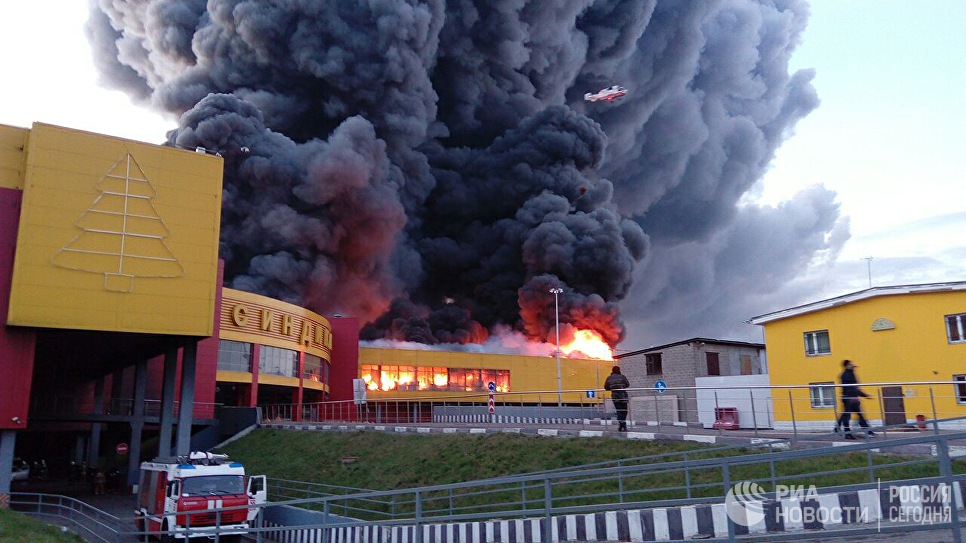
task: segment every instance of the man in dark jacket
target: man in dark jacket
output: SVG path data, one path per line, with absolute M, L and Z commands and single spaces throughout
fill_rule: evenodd
M 618 431 L 627 432 L 626 422 L 628 405 L 628 395 L 625 389 L 629 388 L 630 384 L 627 378 L 621 374 L 620 366 L 614 366 L 611 373 L 605 381 L 604 388 L 612 393 L 612 399 L 614 404 L 619 425 Z
M 852 440 L 857 439 L 850 432 L 850 424 L 852 413 L 857 414 L 860 427 L 865 429 L 870 428 L 862 413 L 861 408 L 860 397 L 866 398 L 870 397 L 859 388 L 857 378 L 854 371 L 856 367 L 850 360 L 843 360 L 842 365 L 844 369 L 840 377 L 840 381 L 842 385 L 841 390 L 843 409 L 842 413 L 836 423 L 834 431 L 838 433 L 840 428 L 844 429 L 846 439 Z M 867 431 L 867 435 L 871 437 L 875 435 L 873 431 Z

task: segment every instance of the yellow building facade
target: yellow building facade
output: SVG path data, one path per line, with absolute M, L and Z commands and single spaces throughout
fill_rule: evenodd
M 896 424 L 915 421 L 918 414 L 932 419 L 934 411 L 939 418 L 966 417 L 966 282 L 872 288 L 843 296 L 755 317 L 749 322 L 763 326 L 772 386 L 810 385 L 806 388 L 774 389 L 772 395 L 776 428 L 790 425 L 793 417 L 799 427 L 830 430 L 841 404 L 834 389 L 824 385 L 839 383 L 843 360 L 849 359 L 859 368 L 855 371 L 864 392 L 872 397 L 862 400 L 862 408 L 869 421 Z M 950 427 L 966 425 L 959 421 L 947 423 Z M 914 384 L 940 381 L 947 384 Z
M 557 382 L 556 361 L 554 357 L 517 355 L 360 347 L 359 352 L 359 375 L 368 385 L 367 397 L 372 400 L 387 399 L 425 399 L 464 398 L 475 401 L 485 401 L 489 381 L 496 383 L 496 402 L 552 403 L 557 400 Z M 601 388 L 612 367 L 611 361 L 561 358 L 562 389 L 572 391 L 563 393 L 563 403 L 575 404 L 588 403 L 586 391 Z

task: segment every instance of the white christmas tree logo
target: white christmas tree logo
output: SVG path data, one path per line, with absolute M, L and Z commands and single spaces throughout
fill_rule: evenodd
M 164 240 L 170 233 L 152 201 L 156 196 L 156 191 L 133 156 L 126 152 L 95 185 L 100 194 L 74 224 L 82 231 L 52 257 L 52 264 L 68 269 L 103 274 L 105 290 L 116 292 L 132 292 L 135 278 L 176 278 L 184 275 L 184 267 L 174 256 Z

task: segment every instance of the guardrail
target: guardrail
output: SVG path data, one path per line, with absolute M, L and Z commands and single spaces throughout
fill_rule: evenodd
M 310 539 L 330 543 L 352 530 L 347 540 L 361 540 L 362 530 L 382 534 L 382 541 L 395 543 L 404 530 L 410 543 L 437 541 L 442 530 L 473 530 L 484 535 L 480 543 L 494 541 L 493 530 L 522 528 L 530 535 L 520 540 L 551 543 L 568 539 L 593 540 L 588 531 L 598 517 L 605 522 L 596 526 L 610 536 L 612 526 L 608 518 L 634 519 L 639 529 L 659 530 L 658 521 L 682 530 L 680 540 L 703 535 L 718 541 L 735 541 L 747 532 L 759 539 L 785 539 L 797 536 L 786 532 L 783 522 L 746 527 L 725 513 L 723 501 L 736 482 L 758 485 L 765 511 L 803 511 L 806 506 L 850 503 L 851 497 L 875 520 L 905 509 L 930 507 L 921 499 L 917 502 L 897 497 L 894 505 L 889 497 L 894 490 L 899 497 L 905 489 L 936 489 L 941 499 L 933 505 L 955 511 L 962 503 L 966 464 L 950 458 L 950 441 L 966 439 L 966 433 L 931 434 L 863 442 L 836 447 L 599 467 L 588 467 L 562 472 L 546 472 L 400 490 L 370 491 L 288 500 L 255 507 L 259 516 L 248 536 L 254 540 L 301 541 Z M 222 541 L 221 515 L 230 510 L 252 509 L 251 505 L 192 512 L 192 515 L 210 513 L 216 517 L 215 527 L 181 527 L 165 532 L 134 530 L 133 519 L 97 516 L 86 510 L 87 533 L 92 524 L 103 528 L 106 535 L 88 536 L 91 541 L 129 541 L 183 530 Z M 946 514 L 930 524 L 862 525 L 826 532 L 822 537 L 837 538 L 877 532 L 949 529 L 957 542 L 961 525 L 958 514 Z M 266 508 L 288 505 L 318 510 L 318 522 L 292 526 L 277 526 L 266 520 Z M 13 494 L 11 504 L 18 510 L 65 519 L 71 514 L 51 496 L 39 505 L 29 495 Z M 912 444 L 935 446 L 935 455 L 914 458 L 888 454 L 873 455 L 873 451 L 889 453 Z M 814 499 L 782 499 L 785 485 L 813 485 L 819 490 Z M 330 520 L 341 503 L 350 505 L 364 521 Z M 584 533 L 570 531 L 574 522 L 584 523 Z M 699 519 L 683 528 L 682 518 Z M 395 507 L 390 512 L 383 509 L 387 502 Z M 802 537 L 815 537 L 816 533 L 798 533 Z
M 557 407 L 558 391 L 523 391 L 494 393 L 494 413 L 488 413 L 489 392 L 456 393 L 444 396 L 418 395 L 411 397 L 369 397 L 363 404 L 352 400 L 297 404 L 261 405 L 264 422 L 288 420 L 306 422 L 365 422 L 381 424 L 451 422 L 470 422 L 480 424 L 504 424 L 551 423 L 582 426 L 598 425 L 614 418 L 613 404 L 605 399 L 610 393 L 600 389 L 562 391 L 570 399 L 580 394 L 580 399 Z M 843 413 L 839 391 L 844 385 L 832 383 L 814 383 L 799 385 L 760 385 L 700 387 L 637 388 L 626 389 L 630 397 L 628 419 L 634 425 L 700 426 L 718 429 L 720 434 L 731 428 L 750 430 L 757 434 L 762 430 L 771 429 L 793 433 L 831 430 Z M 954 419 L 966 414 L 966 383 L 959 381 L 862 383 L 860 387 L 870 396 L 860 400 L 862 410 L 872 425 L 922 425 L 921 419 Z M 945 428 L 966 430 L 966 423 L 947 424 Z
M 30 408 L 30 416 L 46 416 L 62 414 L 109 415 L 132 416 L 134 409 L 134 400 L 130 398 L 113 398 L 105 399 L 99 404 L 90 396 L 54 395 L 42 395 L 33 398 Z M 193 402 L 193 417 L 201 419 L 212 419 L 217 418 L 219 409 L 223 404 L 208 402 Z M 144 416 L 155 417 L 160 415 L 161 407 L 160 400 L 144 399 Z M 173 416 L 177 417 L 180 409 L 180 402 L 176 400 L 174 404 Z

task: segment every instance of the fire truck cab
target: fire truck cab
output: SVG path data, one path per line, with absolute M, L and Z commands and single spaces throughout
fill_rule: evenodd
M 206 537 L 213 539 L 218 517 L 215 511 L 193 514 L 189 512 L 265 503 L 267 496 L 266 480 L 264 475 L 246 477 L 244 467 L 241 463 L 229 461 L 228 456 L 203 452 L 195 452 L 185 456 L 158 459 L 142 463 L 138 491 L 137 527 L 139 531 L 171 531 L 175 533 L 159 537 L 163 541 L 185 540 L 187 527 L 191 528 L 191 538 Z M 220 517 L 220 541 L 237 541 L 248 529 L 258 510 L 254 508 L 222 511 Z

